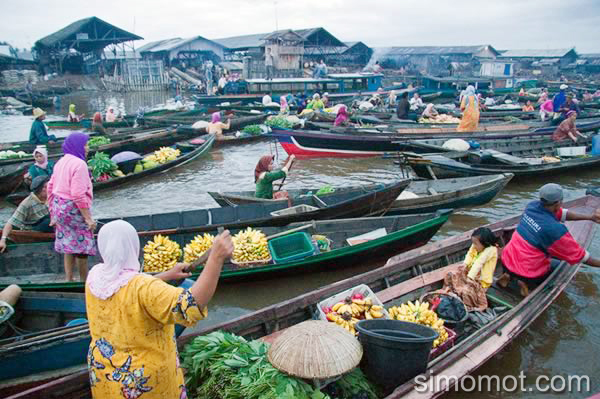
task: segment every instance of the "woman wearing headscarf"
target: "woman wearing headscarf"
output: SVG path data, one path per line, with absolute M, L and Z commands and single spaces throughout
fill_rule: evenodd
M 85 114 L 77 115 L 76 112 L 76 107 L 73 103 L 69 105 L 69 112 L 67 118 L 68 122 L 80 122 L 84 115 Z
M 207 129 L 207 133 L 216 135 L 216 140 L 223 140 L 224 138 L 223 133 L 223 129 L 230 130 L 231 122 L 230 118 L 228 118 L 227 123 L 221 123 L 221 117 L 220 112 L 214 112 L 211 117 L 211 121 L 208 125 Z
M 461 111 L 463 111 L 463 115 L 460 123 L 456 131 L 462 132 L 466 132 L 473 131 L 477 130 L 480 116 L 479 103 L 476 96 L 474 86 L 470 85 L 465 89 L 465 94 L 462 99 L 460 107 Z
M 320 97 L 319 93 L 315 93 L 312 100 L 307 104 L 306 109 L 310 109 L 314 111 L 319 111 L 324 109 L 324 104 Z
M 214 239 L 209 257 L 200 276 L 189 289 L 175 287 L 165 282 L 188 277 L 187 264 L 181 263 L 164 273 L 154 276 L 141 273 L 139 260 L 140 242 L 135 228 L 121 219 L 107 224 L 100 229 L 98 236 L 98 246 L 103 262 L 93 267 L 86 283 L 86 307 L 91 339 L 88 355 L 88 368 L 93 398 L 186 398 L 185 384 L 174 337 L 174 324 L 192 326 L 207 316 L 207 305 L 215 292 L 223 262 L 233 253 L 233 243 L 227 230 Z
M 426 106 L 426 107 L 422 114 L 422 117 L 427 118 L 434 118 L 438 116 L 438 111 L 435 109 L 434 104 L 430 103 Z
M 574 109 L 567 112 L 566 119 L 562 122 L 560 124 L 552 135 L 552 139 L 555 141 L 561 141 L 570 138 L 573 142 L 577 143 L 577 136 L 587 138 L 577 130 L 575 121 L 577 117 L 577 113 Z
M 81 281 L 85 281 L 88 269 L 87 257 L 96 253 L 94 238 L 94 231 L 96 227 L 96 221 L 92 218 L 91 209 L 93 197 L 92 183 L 86 160 L 88 149 L 87 142 L 89 138 L 85 133 L 76 132 L 69 135 L 65 140 L 62 146 L 64 155 L 56 164 L 51 178 L 48 184 L 48 203 L 51 219 L 51 223 L 55 228 L 55 251 L 64 254 L 64 267 L 67 282 L 73 280 L 73 266 L 77 264 Z
M 35 163 L 30 166 L 26 175 L 25 179 L 29 181 L 33 181 L 37 176 L 42 176 L 51 177 L 56 162 L 48 160 L 47 150 L 45 146 L 37 146 L 33 152 Z
M 289 113 L 289 107 L 286 96 L 282 96 L 284 95 L 280 96 L 280 112 L 281 114 L 285 114 Z
M 346 105 L 340 105 L 338 109 L 336 118 L 334 122 L 334 126 L 346 126 L 348 123 L 349 118 Z
M 112 106 L 109 106 L 107 110 L 105 119 L 107 123 L 111 123 L 116 121 L 116 115 Z
M 388 96 L 388 104 L 390 108 L 395 107 L 397 99 L 397 95 L 395 90 L 391 90 Z
M 256 187 L 255 192 L 256 198 L 273 199 L 273 182 L 277 180 L 285 178 L 295 158 L 294 154 L 290 156 L 288 161 L 284 167 L 277 171 L 273 171 L 273 166 L 274 156 L 270 155 L 266 155 L 261 157 L 255 168 L 254 175 Z
M 96 112 L 93 117 L 92 124 L 92 131 L 103 135 L 107 134 L 106 130 L 103 125 L 102 120 L 102 116 L 100 112 Z

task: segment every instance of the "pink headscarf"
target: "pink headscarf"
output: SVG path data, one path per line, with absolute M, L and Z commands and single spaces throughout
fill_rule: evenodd
M 338 110 L 336 118 L 334 122 L 334 126 L 339 126 L 348 121 L 347 107 L 343 104 Z
M 47 149 L 43 146 L 37 146 L 33 152 L 34 157 L 36 153 L 41 153 L 39 154 L 43 155 L 44 159 L 41 163 L 36 160 L 35 165 L 43 169 L 46 169 L 48 164 L 48 160 Z
M 127 222 L 122 220 L 115 220 L 103 226 L 98 233 L 98 246 L 100 254 L 104 262 L 96 265 L 92 269 L 89 274 L 86 283 L 92 294 L 98 298 L 104 300 L 108 299 L 129 282 L 134 277 L 140 273 L 139 253 L 140 249 L 140 242 L 135 228 Z
M 212 115 L 211 123 L 217 123 L 221 121 L 221 117 L 220 112 L 214 112 Z
M 288 105 L 286 97 L 282 95 L 280 98 L 280 112 L 282 112 L 282 113 L 287 111 Z

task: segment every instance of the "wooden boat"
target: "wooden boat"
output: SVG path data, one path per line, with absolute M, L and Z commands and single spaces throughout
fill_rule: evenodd
M 508 183 L 512 177 L 511 173 L 496 175 L 436 180 L 413 181 L 394 202 L 387 213 L 388 215 L 433 212 L 439 209 L 452 209 L 463 207 L 482 205 L 492 200 Z M 268 203 L 282 201 L 278 200 L 256 198 L 253 191 L 244 191 L 240 192 L 207 192 L 222 207 L 239 205 L 259 202 Z M 310 195 L 317 192 L 320 188 L 307 188 L 305 189 L 290 189 L 286 190 L 293 199 L 303 195 Z M 359 186 L 350 188 L 336 188 L 336 190 L 360 190 L 364 188 Z M 401 199 L 407 191 L 419 197 Z
M 49 129 L 79 130 L 86 129 L 90 129 L 92 125 L 92 121 L 89 117 L 79 122 L 70 122 L 66 120 L 46 121 L 44 122 Z M 132 127 L 135 123 L 135 116 L 126 116 L 123 120 L 119 121 L 111 122 L 103 122 L 103 127 L 107 129 L 112 128 Z
M 15 97 L 18 100 L 33 107 L 40 107 L 45 108 L 54 106 L 53 97 L 45 96 L 37 94 L 32 95 L 25 93 L 17 93 Z
M 479 155 L 471 153 L 456 156 L 456 158 L 433 154 L 408 159 L 408 163 L 419 177 L 430 178 L 443 178 L 487 175 L 501 173 L 512 173 L 516 178 L 552 174 L 556 174 L 573 170 L 579 170 L 592 168 L 600 164 L 600 156 L 589 156 L 581 158 L 562 159 L 558 162 L 543 163 L 541 158 L 522 158 L 498 152 L 488 152 L 482 163 L 471 163 L 468 158 Z
M 481 131 L 465 133 L 458 132 L 453 128 L 407 129 L 409 128 L 398 129 L 393 133 L 380 132 L 376 130 L 356 132 L 351 131 L 337 132 L 331 132 L 304 130 L 273 129 L 271 135 L 276 138 L 287 153 L 299 157 L 362 157 L 377 156 L 385 153 L 396 152 L 411 152 L 420 153 L 429 152 L 422 147 L 413 145 L 413 140 L 437 138 L 460 138 L 477 141 L 488 140 L 505 140 L 517 137 L 550 137 L 556 128 L 552 127 L 533 129 L 515 130 L 501 126 L 495 127 L 490 126 Z M 600 128 L 600 120 L 594 120 L 593 122 L 578 124 L 578 130 L 582 132 Z
M 231 332 L 249 339 L 260 339 L 270 342 L 285 329 L 298 323 L 310 319 L 315 312 L 317 302 L 361 284 L 367 284 L 387 306 L 419 298 L 421 294 L 439 288 L 446 274 L 457 269 L 471 244 L 472 230 L 393 257 L 382 267 L 320 288 L 313 291 L 226 322 L 199 330 L 178 339 L 178 348 L 182 348 L 196 337 L 218 330 Z M 563 262 L 549 278 L 523 299 L 513 288 L 503 289 L 494 285 L 488 289 L 487 296 L 491 305 L 506 308 L 497 317 L 482 327 L 477 327 L 468 322 L 463 333 L 458 335 L 454 347 L 429 362 L 426 373 L 420 376 L 420 381 L 435 388 L 424 392 L 416 392 L 417 380 L 413 379 L 399 385 L 385 399 L 410 398 L 434 398 L 443 394 L 448 385 L 456 384 L 499 352 L 530 325 L 556 298 L 566 287 L 578 270 L 579 266 L 569 266 Z M 86 369 L 77 373 L 48 383 L 14 396 L 9 399 L 30 399 L 44 397 L 58 397 L 72 399 L 89 396 L 89 377 Z M 591 242 L 595 228 L 591 221 L 566 222 L 574 238 L 584 247 Z M 495 232 L 503 245 L 508 241 L 521 215 L 516 215 L 486 226 Z M 600 206 L 600 199 L 588 196 L 564 203 L 570 209 L 584 209 L 588 212 Z M 456 376 L 445 384 L 436 384 L 434 378 L 440 376 Z
M 191 125 L 196 122 L 202 120 L 210 121 L 210 115 L 206 114 L 188 115 L 190 116 L 182 115 L 170 115 L 167 117 L 145 117 L 139 122 L 145 126 L 154 128 L 158 127 L 166 127 L 176 125 Z M 231 120 L 231 125 L 230 130 L 234 129 L 235 130 L 240 129 L 247 125 L 254 124 L 259 124 L 263 122 L 266 117 L 266 114 L 259 113 L 261 114 L 240 113 L 238 112 Z
M 111 143 L 91 148 L 89 154 L 90 157 L 96 152 L 103 151 L 111 156 L 123 151 L 132 151 L 142 153 L 157 149 L 162 146 L 168 146 L 180 141 L 193 138 L 201 135 L 202 133 L 192 130 L 179 130 L 171 128 L 161 128 L 157 129 L 135 129 L 109 137 L 111 140 Z M 32 163 L 33 158 L 25 158 L 0 160 L 0 166 L 11 164 L 23 164 L 23 167 L 28 166 Z M 61 146 L 56 144 L 48 147 L 48 159 L 58 159 L 63 155 Z M 36 146 L 31 146 L 32 151 Z
M 93 188 L 94 192 L 100 191 L 141 179 L 145 177 L 170 170 L 194 160 L 206 153 L 211 149 L 215 141 L 215 135 L 204 135 L 205 142 L 199 145 L 192 144 L 190 141 L 179 142 L 175 144 L 176 148 L 180 150 L 182 154 L 174 160 L 169 161 L 154 168 L 141 171 L 142 172 L 133 173 L 120 177 L 114 177 L 108 180 L 94 183 Z M 20 191 L 6 196 L 6 201 L 16 206 L 29 194 L 25 189 Z
M 195 233 L 214 230 L 219 227 L 232 229 L 250 226 L 281 226 L 296 222 L 311 220 L 338 219 L 367 216 L 379 216 L 385 214 L 393 202 L 398 196 L 409 184 L 409 180 L 401 180 L 393 183 L 386 184 L 360 194 L 352 193 L 333 194 L 323 199 L 314 196 L 300 199 L 294 203 L 295 207 L 288 209 L 288 203 L 260 204 L 250 204 L 236 207 L 203 209 L 166 213 L 103 219 L 99 222 L 106 223 L 112 220 L 121 219 L 126 220 L 134 226 L 141 236 L 151 236 L 156 234 Z M 54 240 L 54 234 L 20 230 L 13 230 L 9 237 L 15 243 L 27 243 Z
M 25 171 L 21 164 L 11 164 L 7 165 L 0 165 L 0 197 L 7 195 L 11 193 L 15 190 L 22 184 L 24 177 Z
M 288 232 L 304 231 L 310 235 L 325 235 L 332 243 L 331 251 L 318 253 L 308 257 L 258 266 L 245 267 L 229 263 L 225 265 L 221 274 L 221 281 L 234 282 L 250 279 L 265 279 L 285 274 L 306 273 L 350 266 L 368 257 L 372 262 L 384 261 L 391 255 L 426 244 L 442 225 L 447 221 L 451 211 L 443 210 L 436 213 L 396 216 L 304 222 L 282 226 L 267 226 L 259 228 L 268 236 L 284 235 Z M 18 246 L 3 258 L 7 269 L 16 270 L 0 278 L 0 287 L 15 283 L 25 290 L 68 291 L 83 291 L 85 285 L 80 282 L 64 282 L 62 257 L 53 250 L 53 243 L 38 243 Z M 369 241 L 354 245 L 348 244 L 346 240 L 351 237 L 379 230 L 385 228 L 384 235 Z M 181 249 L 195 237 L 194 233 L 173 233 L 168 237 L 180 244 Z M 101 262 L 100 256 L 94 256 L 88 261 L 93 265 Z M 236 234 L 238 229 L 233 229 L 231 233 Z M 208 231 L 216 235 L 218 231 Z M 197 277 L 199 273 L 195 273 L 192 278 Z
M 531 156 L 554 155 L 557 148 L 566 147 L 582 146 L 591 147 L 593 135 L 584 138 L 580 138 L 576 144 L 571 140 L 554 141 L 551 137 L 544 135 L 532 136 L 519 136 L 509 139 L 486 139 L 474 140 L 479 146 L 478 150 L 494 150 L 515 156 L 519 156 L 524 157 Z M 421 148 L 420 152 L 439 153 L 449 152 L 451 151 L 443 146 L 447 139 L 442 138 L 440 139 L 427 139 L 411 141 L 412 146 Z
M 89 330 L 86 323 L 72 326 L 66 325 L 74 320 L 86 318 L 84 294 L 69 293 L 23 292 L 15 306 L 15 314 L 8 320 L 15 328 L 7 328 L 6 323 L 0 326 L 2 339 L 0 339 L 0 396 L 5 397 L 59 377 L 70 374 L 85 367 L 87 353 L 90 341 Z M 14 330 L 20 331 L 17 335 Z

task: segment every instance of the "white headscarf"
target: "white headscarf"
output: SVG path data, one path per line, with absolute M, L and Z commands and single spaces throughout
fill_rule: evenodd
M 478 105 L 478 100 L 476 95 L 475 94 L 475 89 L 473 85 L 468 85 L 465 91 L 465 97 L 473 96 L 474 98 L 474 104 L 477 105 Z
M 100 299 L 104 300 L 108 299 L 140 272 L 139 254 L 140 248 L 139 238 L 135 229 L 132 225 L 125 221 L 121 220 L 117 220 L 106 224 L 100 230 L 98 234 L 98 246 L 100 254 L 104 262 L 93 267 L 88 276 L 87 280 L 87 284 L 92 294 Z

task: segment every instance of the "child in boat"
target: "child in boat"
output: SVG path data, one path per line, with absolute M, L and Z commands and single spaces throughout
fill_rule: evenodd
M 450 273 L 445 277 L 443 290 L 448 293 L 452 292 L 459 296 L 469 311 L 482 311 L 486 309 L 488 305 L 486 296 L 486 292 L 493 282 L 493 277 L 498 257 L 497 239 L 490 229 L 482 227 L 475 230 L 471 237 L 472 244 L 464 260 L 462 267 L 456 272 Z

